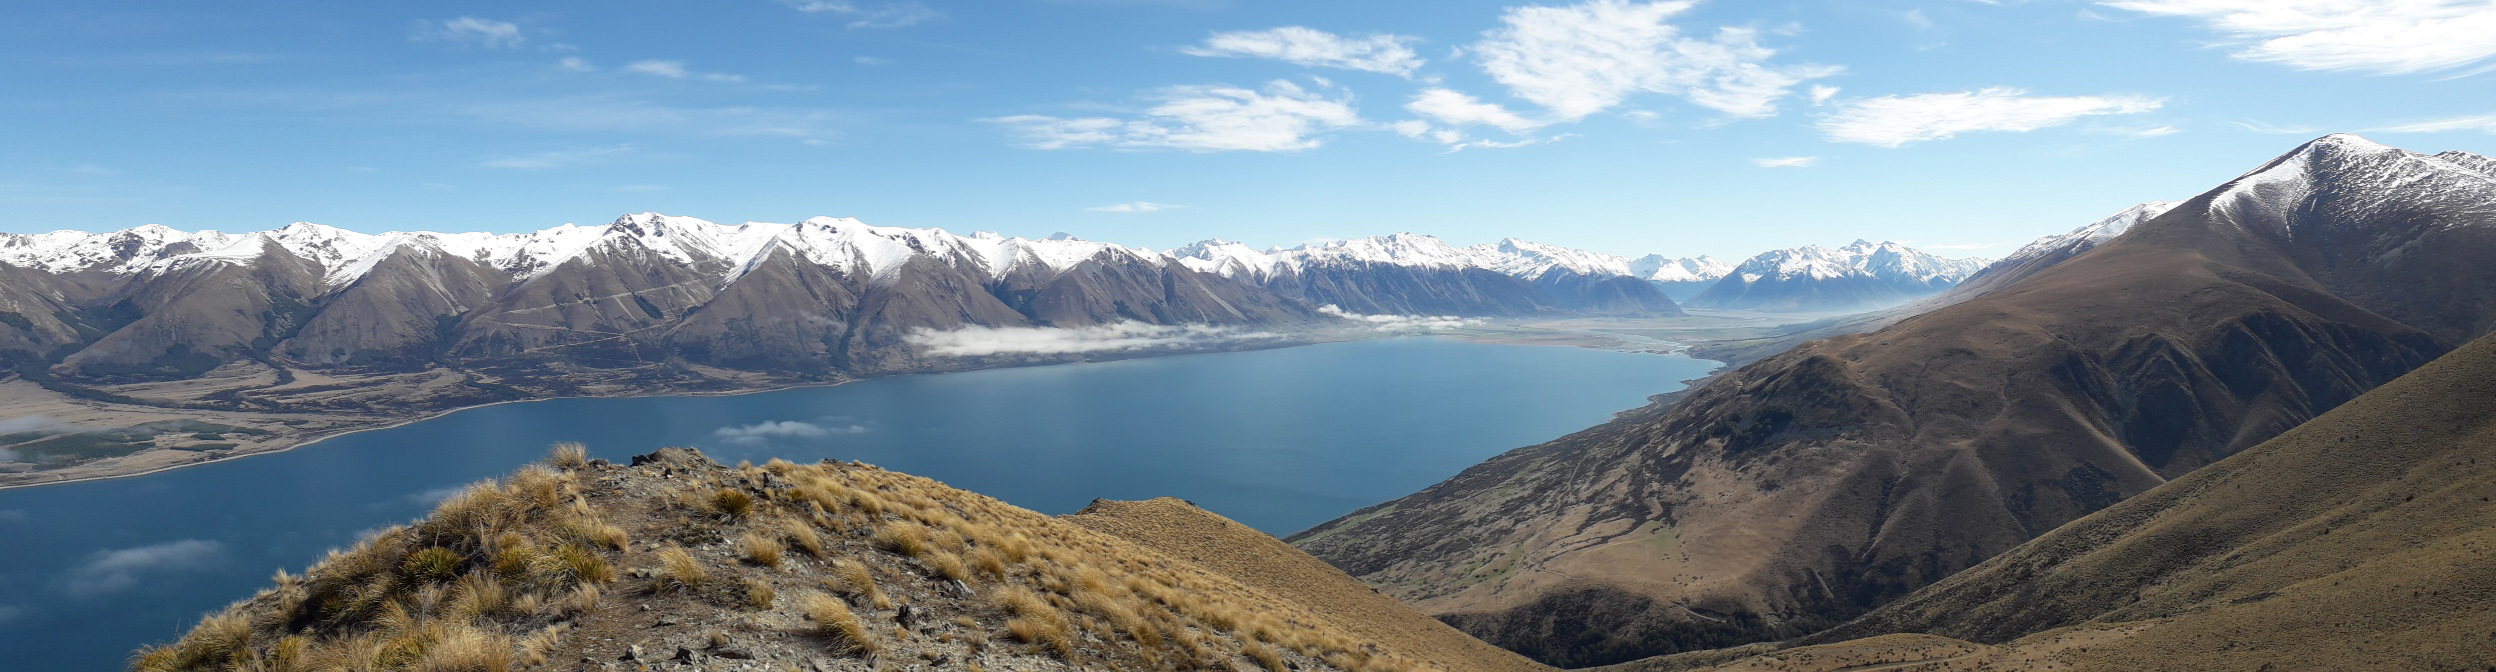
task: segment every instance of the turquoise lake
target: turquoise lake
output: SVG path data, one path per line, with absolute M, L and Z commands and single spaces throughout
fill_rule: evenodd
M 502 475 L 543 456 L 554 441 L 583 441 L 595 457 L 617 461 L 664 446 L 697 446 L 720 461 L 855 459 L 936 479 L 1045 513 L 1071 513 L 1096 498 L 1180 497 L 1279 537 L 1435 483 L 1490 456 L 1589 427 L 1714 369 L 1716 362 L 1650 354 L 1408 338 L 1237 352 L 876 379 L 851 384 L 734 396 L 555 400 L 472 409 L 401 427 L 336 437 L 298 450 L 124 479 L 0 491 L 0 659 L 23 670 L 113 670 L 139 645 L 172 640 L 204 614 L 264 587 L 278 568 L 297 571 L 366 530 L 414 519 L 462 484 Z

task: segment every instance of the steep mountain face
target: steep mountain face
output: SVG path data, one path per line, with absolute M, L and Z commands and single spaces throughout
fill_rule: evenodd
M 1629 273 L 1654 283 L 1676 302 L 1686 302 L 1713 285 L 1722 278 L 1732 273 L 1736 264 L 1704 255 L 1697 257 L 1669 259 L 1661 255 L 1652 254 L 1629 261 Z
M 1835 250 L 1814 245 L 1766 252 L 1747 260 L 1688 302 L 1691 307 L 1786 312 L 1827 312 L 1865 310 L 1895 305 L 1950 289 L 1985 266 L 1979 259 L 1946 259 L 1891 242 L 1875 244 L 1860 240 Z
M 1810 343 L 1726 374 L 1680 399 L 1553 442 L 1505 454 L 1418 494 L 1362 511 L 1293 537 L 1306 550 L 1482 638 L 1558 666 L 1593 664 L 1791 636 L 1833 625 L 2000 553 L 2058 526 L 2260 443 L 2485 333 L 2496 310 L 2496 266 L 2476 262 L 2496 253 L 2496 179 L 2459 162 L 2383 147 L 2350 135 L 2313 142 L 2091 250 L 1986 294 L 1872 332 Z
M 1830 631 L 1812 636 L 1807 644 L 1907 632 L 1930 633 L 2004 647 L 1995 659 L 2043 648 L 2040 633 L 2078 625 L 2077 633 L 2105 633 L 2100 645 L 2051 657 L 2065 669 L 2328 667 L 2338 669 L 2472 669 L 2496 656 L 2496 613 L 2485 608 L 2496 595 L 2496 565 L 2486 558 L 2496 540 L 2496 458 L 2496 338 L 2482 338 L 2274 439 L 2077 521 Z
M 1646 286 L 1630 261 L 1617 256 L 1510 239 L 1495 243 L 1459 248 L 1427 235 L 1399 234 L 1259 251 L 1235 242 L 1208 240 L 1172 250 L 1181 264 L 1198 271 L 1257 282 L 1280 293 L 1321 305 L 1332 304 L 1352 313 L 1490 316 L 1583 312 L 1661 316 L 1681 316 L 1678 305 L 1657 286 Z

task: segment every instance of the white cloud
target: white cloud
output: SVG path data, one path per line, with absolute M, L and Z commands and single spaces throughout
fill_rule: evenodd
M 31 518 L 27 511 L 20 509 L 11 509 L 7 510 L 0 510 L 0 523 L 23 523 L 28 522 Z
M 596 67 L 584 59 L 577 57 L 565 57 L 558 62 L 558 67 L 572 72 L 588 72 L 595 71 Z
M 861 55 L 852 58 L 853 63 L 869 66 L 878 66 L 892 64 L 892 60 L 878 57 Z
M 1129 321 L 1112 324 L 1070 328 L 1022 327 L 967 327 L 949 332 L 915 328 L 904 339 L 931 356 L 969 357 L 1014 354 L 1070 354 L 1198 348 L 1248 342 L 1272 341 L 1281 337 L 1276 334 L 1209 325 L 1155 325 Z
M 1187 207 L 1183 205 L 1156 203 L 1147 201 L 1138 201 L 1129 203 L 1120 203 L 1086 208 L 1087 211 L 1121 213 L 1148 213 L 1171 209 L 1177 209 Z
M 1408 76 L 1425 62 L 1405 44 L 1415 38 L 1380 34 L 1357 37 L 1347 37 L 1299 26 L 1288 26 L 1268 30 L 1215 33 L 1201 45 L 1182 48 L 1184 54 L 1213 57 L 1252 57 L 1276 59 L 1304 66 L 1338 68 Z
M 644 60 L 629 64 L 623 69 L 635 73 L 668 78 L 682 79 L 690 76 L 689 72 L 681 61 L 663 60 Z
M 474 44 L 490 48 L 515 48 L 527 41 L 520 28 L 515 23 L 465 16 L 441 21 L 420 21 L 415 33 L 416 39 Z
M 63 577 L 62 590 L 75 597 L 87 597 L 121 591 L 135 586 L 143 574 L 168 573 L 192 570 L 221 561 L 224 555 L 221 541 L 187 539 L 140 547 L 96 552 L 87 562 L 72 569 Z
M 1443 88 L 1429 88 L 1416 95 L 1405 107 L 1412 112 L 1451 126 L 1461 126 L 1481 124 L 1494 126 L 1513 133 L 1523 133 L 1539 127 L 1540 123 L 1523 117 L 1497 104 L 1483 102 L 1467 94 Z
M 1183 86 L 1164 88 L 1157 96 L 1161 102 L 1145 111 L 1141 119 L 1119 119 L 1102 117 L 1062 118 L 1039 115 L 1021 115 L 990 119 L 1025 136 L 1027 146 L 1038 149 L 1060 149 L 1089 146 L 1133 148 L 1169 148 L 1196 151 L 1290 151 L 1314 148 L 1322 144 L 1315 134 L 1362 124 L 1347 95 L 1308 90 L 1287 81 L 1270 82 L 1264 91 L 1224 86 Z
M 0 625 L 5 625 L 24 617 L 25 611 L 23 607 L 15 605 L 0 605 Z
M 1820 158 L 1816 156 L 1807 156 L 1803 157 L 1763 158 L 1756 158 L 1751 160 L 1755 165 L 1766 168 L 1807 168 L 1815 166 Z
M 939 18 L 942 14 L 920 2 L 912 1 L 869 4 L 838 0 L 808 0 L 800 2 L 792 2 L 791 6 L 802 12 L 830 14 L 852 18 L 848 28 L 889 29 L 907 27 Z
M 2462 130 L 2473 130 L 2496 133 L 2496 115 L 2480 115 L 2441 119 L 2390 127 L 2376 130 L 2399 132 L 2440 132 Z
M 1365 315 L 1348 312 L 1334 304 L 1327 304 L 1318 308 L 1319 313 L 1358 323 L 1380 332 L 1391 333 L 1425 333 L 1477 325 L 1486 322 L 1481 319 L 1450 316 Z
M 2184 132 L 2181 128 L 2171 125 L 2164 125 L 2148 128 L 2118 129 L 2114 131 L 2121 135 L 2137 139 L 2143 139 L 2177 134 Z
M 1826 103 L 1837 95 L 1840 91 L 1840 87 L 1821 85 L 1812 85 L 1809 90 L 1809 99 L 1812 105 L 1816 107 Z
M 2244 60 L 2277 63 L 2308 70 L 2353 70 L 2397 74 L 2454 68 L 2496 57 L 2496 4 L 2481 0 L 2118 0 L 2100 3 L 2107 6 L 2155 15 L 2193 18 L 2231 39 L 2235 57 Z
M 699 79 L 718 82 L 743 82 L 746 78 L 741 75 L 722 73 L 699 73 L 689 70 L 682 61 L 653 59 L 634 62 L 623 67 L 625 71 L 639 74 L 672 79 Z
M 627 154 L 633 150 L 629 145 L 608 147 L 580 148 L 548 151 L 489 159 L 479 162 L 480 167 L 528 170 L 546 169 L 588 163 Z
M 774 439 L 788 438 L 803 439 L 823 438 L 836 435 L 852 435 L 863 434 L 869 431 L 865 426 L 858 424 L 832 426 L 800 421 L 766 421 L 750 425 L 721 427 L 714 431 L 714 437 L 725 443 L 743 445 L 758 445 Z
M 1995 87 L 1976 91 L 1890 96 L 1848 101 L 1838 111 L 1821 119 L 1817 126 L 1829 141 L 1865 144 L 1894 148 L 1917 142 L 1951 138 L 1960 133 L 1978 131 L 2025 132 L 2065 124 L 2084 116 L 2141 113 L 2158 109 L 2164 103 L 2160 99 L 2137 96 L 2087 96 L 2053 97 L 2030 96 L 2022 89 Z
M 1754 118 L 1774 116 L 1776 101 L 1788 95 L 1792 87 L 1808 80 L 1837 74 L 1842 68 L 1810 65 L 1775 67 L 1765 62 L 1777 52 L 1757 45 L 1755 28 L 1723 28 L 1711 39 L 1687 38 L 1665 20 L 1692 7 L 1692 1 L 1632 2 L 1625 0 L 1595 0 L 1566 7 L 1532 6 L 1507 9 L 1503 27 L 1485 33 L 1485 39 L 1470 48 L 1484 71 L 1521 98 L 1543 106 L 1566 120 L 1580 119 L 1620 104 L 1630 95 L 1647 92 L 1681 96 L 1690 102 L 1734 117 Z

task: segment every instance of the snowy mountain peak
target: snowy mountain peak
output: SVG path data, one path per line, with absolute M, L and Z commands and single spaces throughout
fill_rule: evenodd
M 2301 210 L 2319 202 L 2348 217 L 2368 217 L 2385 207 L 2407 207 L 2430 202 L 2469 212 L 2496 211 L 2496 170 L 2491 170 L 2485 157 L 2466 153 L 2428 155 L 2386 146 L 2349 134 L 2335 134 L 2312 141 L 2249 172 L 2208 195 L 2211 212 L 2242 228 L 2293 236 L 2292 222 L 2303 216 Z M 2318 193 L 2346 194 L 2323 202 L 2314 201 Z

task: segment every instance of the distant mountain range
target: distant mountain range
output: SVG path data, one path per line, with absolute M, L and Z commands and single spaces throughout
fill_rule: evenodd
M 1765 252 L 1742 263 L 1688 302 L 1691 307 L 1768 311 L 1821 312 L 1857 311 L 1890 306 L 1949 290 L 1986 266 L 1983 259 L 1947 259 L 1890 242 L 1875 244 L 1861 240 L 1835 250 L 1815 245 Z
M 1614 257 L 1517 241 L 1462 249 L 1409 233 L 1262 253 L 1213 240 L 1171 254 L 1064 237 L 1041 240 L 868 225 L 850 219 L 816 218 L 793 224 L 724 224 L 644 212 L 600 226 L 565 226 L 529 233 L 358 233 L 304 222 L 257 233 L 183 232 L 155 225 L 108 233 L 0 234 L 0 350 L 14 369 L 93 380 L 182 379 L 240 359 L 318 369 L 413 370 L 431 367 L 643 367 L 673 362 L 809 379 L 914 369 L 930 364 L 913 335 L 971 328 L 1090 327 L 1123 323 L 1230 328 L 1325 325 L 1345 314 L 1512 316 L 1579 314 L 1678 315 L 1674 302 Z
M 1973 262 L 1943 260 L 1893 244 L 1773 252 L 1741 265 L 1755 274 L 1713 258 L 1629 258 L 1516 240 L 1462 248 L 1411 232 L 1265 251 L 1214 239 L 1163 252 L 1058 236 L 1041 240 L 869 225 L 848 218 L 728 225 L 644 212 L 598 226 L 567 225 L 529 233 L 361 233 L 305 222 L 258 233 L 186 232 L 153 225 L 106 233 L 0 234 L 0 349 L 7 367 L 91 380 L 182 379 L 235 360 L 375 371 L 561 365 L 609 369 L 673 362 L 810 379 L 930 367 L 913 335 L 972 328 L 1087 327 L 1126 323 L 1234 328 L 1328 324 L 1343 314 L 1508 317 L 1580 314 L 1679 316 L 1673 295 L 1712 285 L 1700 302 L 1716 307 L 1770 310 L 1832 310 L 1892 303 L 1946 289 L 1973 270 Z
M 2313 141 L 2180 204 L 2151 203 L 2025 249 L 1883 329 L 1818 339 L 1721 375 L 1670 400 L 1554 442 L 1509 452 L 1412 496 L 1372 507 L 1293 537 L 1304 549 L 1481 638 L 1557 666 L 1574 667 L 1797 636 L 1838 624 L 2012 549 L 2049 531 L 2258 445 L 2496 329 L 2496 161 L 2470 153 L 2420 154 L 2338 134 Z M 1883 618 L 1892 624 L 1936 623 L 1988 641 L 2082 619 L 2154 593 L 2129 582 L 2098 590 L 2099 576 L 2159 576 L 2146 555 L 2107 556 L 2064 570 L 2051 549 L 1991 569 L 1956 593 Z M 2206 587 L 2157 596 L 2166 605 L 2228 594 L 2230 557 L 2189 573 Z M 2086 599 L 2023 592 L 2028 578 L 2048 574 Z M 2268 509 L 2272 498 L 2236 499 L 2211 515 Z M 2065 603 L 2014 622 L 1994 620 L 2048 598 Z M 2082 531 L 2057 542 L 2060 550 L 2113 538 Z M 2187 530 L 2169 538 L 2188 547 L 2224 537 Z M 2128 519 L 2094 526 L 2128 535 Z

